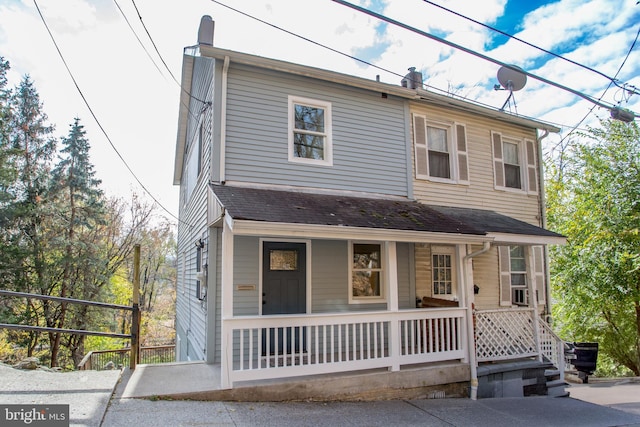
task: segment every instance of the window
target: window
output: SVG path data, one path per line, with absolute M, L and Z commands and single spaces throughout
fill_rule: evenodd
M 298 250 L 270 250 L 269 255 L 270 262 L 269 265 L 269 271 L 298 271 Z
M 527 305 L 527 272 L 524 246 L 509 246 L 510 262 L 510 277 L 512 292 L 512 303 L 516 305 Z
M 535 145 L 534 140 L 512 138 L 504 136 L 500 133 L 496 132 L 492 132 L 492 146 L 494 162 L 494 182 L 496 189 L 515 191 L 525 191 L 529 194 L 538 194 L 538 176 Z
M 451 175 L 448 129 L 439 127 L 427 126 L 428 160 L 428 169 L 430 177 L 436 177 L 450 179 Z
M 466 130 L 465 125 L 457 123 L 447 123 L 428 120 L 425 116 L 414 115 L 414 137 L 416 178 L 442 182 L 460 183 L 469 184 L 467 151 Z
M 503 151 L 504 157 L 503 161 L 505 180 L 505 187 L 522 189 L 521 178 L 521 171 L 520 164 L 519 147 L 517 143 L 503 141 Z
M 432 295 L 435 297 L 451 297 L 455 295 L 456 291 L 456 273 L 454 263 L 455 248 L 446 246 L 432 246 Z
M 543 304 L 545 300 L 545 284 L 544 253 L 543 246 L 498 246 L 500 269 L 500 304 L 505 306 L 520 305 L 528 305 L 533 302 L 530 300 L 529 289 L 530 285 L 534 289 L 538 304 Z
M 207 287 L 206 278 L 206 272 L 207 266 L 203 261 L 206 256 L 206 252 L 204 249 L 206 245 L 201 238 L 196 243 L 196 256 L 195 260 L 196 266 L 196 297 L 200 300 L 204 300 L 206 297 L 206 291 Z
M 289 161 L 331 166 L 332 162 L 331 117 L 331 104 L 326 102 L 289 96 Z
M 368 302 L 381 302 L 385 299 L 383 282 L 382 253 L 382 248 L 381 244 L 371 243 L 352 243 L 350 256 L 351 260 L 350 265 L 351 273 L 349 303 Z

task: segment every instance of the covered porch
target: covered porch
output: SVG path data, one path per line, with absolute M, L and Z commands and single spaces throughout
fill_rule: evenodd
M 401 199 L 374 199 L 213 185 L 209 201 L 209 222 L 217 251 L 208 258 L 220 260 L 216 273 L 220 281 L 208 281 L 210 287 L 219 289 L 219 323 L 220 383 L 222 389 L 233 389 L 255 381 L 269 381 L 374 371 L 399 372 L 417 368 L 425 370 L 444 364 L 455 372 L 463 373 L 473 389 L 478 361 L 493 359 L 498 348 L 509 349 L 498 355 L 509 358 L 536 357 L 542 360 L 545 346 L 554 346 L 544 336 L 545 330 L 534 306 L 526 314 L 530 318 L 516 331 L 509 329 L 511 322 L 502 312 L 510 312 L 509 316 L 524 317 L 513 310 L 498 310 L 494 313 L 474 312 L 474 284 L 472 259 L 490 249 L 495 237 L 482 226 L 497 218 L 504 229 L 541 233 L 539 228 L 490 212 L 483 216 L 477 211 L 432 207 Z M 457 276 L 456 290 L 443 298 L 441 307 L 416 307 L 416 273 L 412 250 L 417 245 L 443 245 L 451 248 L 451 268 Z M 296 244 L 302 249 L 300 272 L 303 285 L 299 294 L 297 311 L 267 311 L 275 297 L 268 295 L 266 265 L 270 262 L 267 247 L 271 242 Z M 347 265 L 354 260 L 354 241 L 378 247 L 380 252 L 368 260 L 367 277 L 379 287 L 371 299 L 357 298 L 351 282 L 357 273 Z M 372 259 L 380 261 L 379 268 L 371 268 Z

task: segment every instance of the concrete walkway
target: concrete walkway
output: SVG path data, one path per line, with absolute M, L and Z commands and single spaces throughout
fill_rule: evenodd
M 465 398 L 393 400 L 370 402 L 302 402 L 268 403 L 174 400 L 165 400 L 152 397 L 167 391 L 191 390 L 198 387 L 209 388 L 212 372 L 207 373 L 207 364 L 182 364 L 170 370 L 181 375 L 163 378 L 152 366 L 139 366 L 134 377 L 129 371 L 83 371 L 67 373 L 54 373 L 39 371 L 22 371 L 0 365 L 0 404 L 70 404 L 71 426 L 132 426 L 136 427 L 191 426 L 310 426 L 314 427 L 331 426 L 553 426 L 599 427 L 610 426 L 640 426 L 640 382 L 626 381 L 597 381 L 591 380 L 591 384 L 576 384 L 569 389 L 572 398 L 537 397 L 471 400 Z M 152 398 L 135 397 L 149 394 Z

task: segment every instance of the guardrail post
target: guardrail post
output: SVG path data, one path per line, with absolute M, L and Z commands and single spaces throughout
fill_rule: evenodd
M 131 340 L 130 369 L 134 370 L 139 360 L 140 344 L 140 310 L 139 306 L 140 278 L 140 245 L 136 244 L 134 248 L 133 284 L 132 307 L 133 308 L 132 315 Z

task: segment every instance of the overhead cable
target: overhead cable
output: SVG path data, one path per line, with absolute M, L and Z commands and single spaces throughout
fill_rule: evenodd
M 550 55 L 563 60 L 597 74 L 607 79 L 617 86 L 622 88 L 628 90 L 629 86 L 623 83 L 622 84 L 618 83 L 617 76 L 611 77 L 602 72 L 573 60 L 540 47 L 508 33 L 467 16 L 438 4 L 429 0 L 422 0 L 424 2 L 439 8 L 457 16 L 493 31 L 531 47 Z M 633 91 L 635 94 L 639 94 L 634 87 Z
M 161 203 L 157 199 L 140 180 L 124 158 L 115 146 L 108 134 L 98 119 L 79 86 L 64 57 L 38 5 L 37 0 L 33 0 L 38 13 L 68 73 L 82 99 L 96 123 L 114 151 L 127 169 L 136 181 L 147 194 L 151 197 L 153 201 L 172 217 L 178 221 L 190 226 L 191 225 L 181 220 L 171 212 Z
M 571 93 L 588 101 L 594 104 L 610 110 L 618 108 L 614 105 L 600 101 L 589 95 L 526 71 L 465 47 L 436 36 L 424 31 L 398 21 L 367 9 L 353 4 L 343 0 L 331 0 L 337 3 L 391 24 L 444 44 L 455 49 L 462 51 L 482 59 L 526 75 L 531 78 Z

